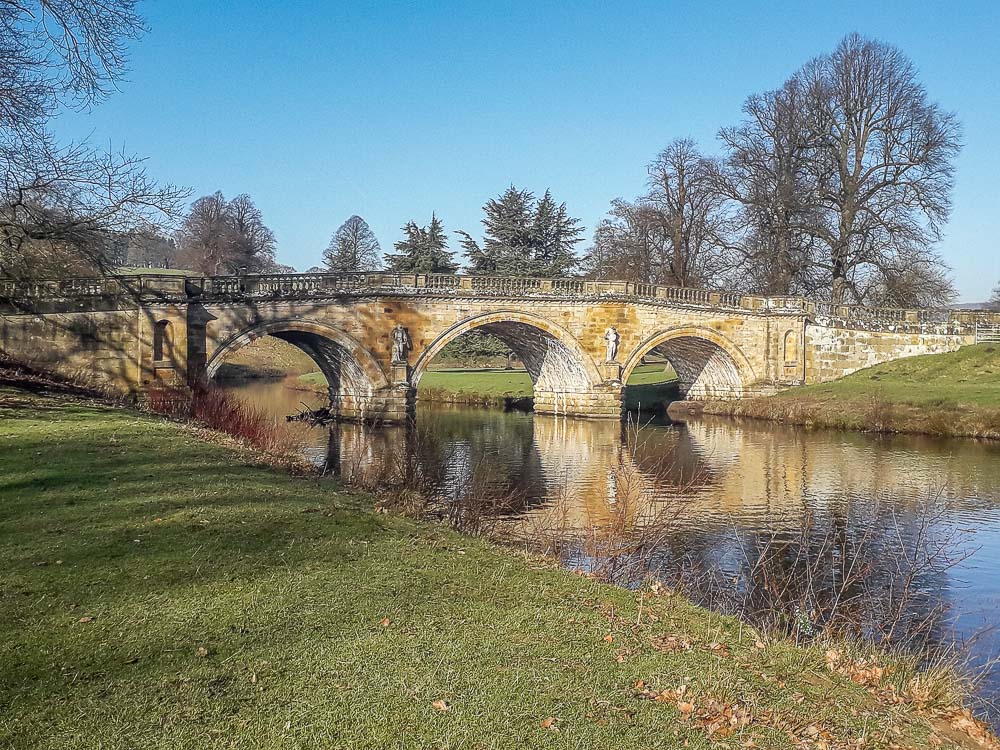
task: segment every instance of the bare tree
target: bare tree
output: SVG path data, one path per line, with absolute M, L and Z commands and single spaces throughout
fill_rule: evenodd
M 683 286 L 704 286 L 710 284 L 715 276 L 725 265 L 722 239 L 727 231 L 728 221 L 724 196 L 719 193 L 716 176 L 719 167 L 702 154 L 691 139 L 678 139 L 668 145 L 649 166 L 649 192 L 643 201 L 655 210 L 664 239 L 657 262 L 661 283 Z
M 584 273 L 593 278 L 611 278 L 646 283 L 657 283 L 661 280 L 659 259 L 663 253 L 663 223 L 655 208 L 641 201 L 631 202 L 619 198 L 612 201 L 611 209 L 607 217 L 601 221 L 595 231 L 593 245 L 583 260 Z
M 726 264 L 723 237 L 729 223 L 725 198 L 718 186 L 718 166 L 699 152 L 693 141 L 681 138 L 667 146 L 648 167 L 649 191 L 634 202 L 615 199 L 608 217 L 595 230 L 594 244 L 582 264 L 589 274 L 680 286 L 705 286 L 714 283 Z
M 993 290 L 989 305 L 990 305 L 992 309 L 1000 311 L 1000 284 L 999 282 Z
M 834 52 L 810 62 L 797 74 L 806 88 L 813 139 L 812 177 L 821 214 L 810 230 L 827 249 L 824 265 L 831 277 L 831 298 L 835 303 L 873 301 L 881 291 L 894 290 L 888 301 L 919 300 L 924 303 L 946 302 L 951 288 L 939 257 L 931 248 L 950 212 L 955 158 L 960 148 L 959 126 L 954 115 L 930 102 L 910 60 L 898 48 L 854 33 L 843 39 Z M 908 280 L 918 286 L 904 289 Z
M 379 266 L 380 246 L 373 232 L 363 218 L 354 214 L 336 230 L 323 256 L 324 263 L 330 272 L 354 272 L 376 270 Z
M 86 107 L 101 102 L 121 78 L 126 68 L 126 42 L 144 31 L 133 0 L 109 0 L 94 5 L 71 0 L 0 0 L 0 247 L 0 274 L 15 276 L 41 275 L 62 271 L 101 271 L 108 265 L 107 246 L 110 237 L 148 230 L 154 225 L 167 222 L 186 193 L 171 186 L 159 187 L 146 173 L 143 160 L 129 154 L 97 151 L 80 142 L 58 146 L 46 127 L 61 106 Z
M 275 239 L 270 229 L 264 224 L 262 214 L 248 195 L 242 194 L 228 202 L 220 191 L 195 200 L 177 233 L 178 263 L 185 268 L 212 275 L 270 271 L 274 268 Z
M 740 262 L 734 281 L 740 286 L 757 293 L 784 295 L 793 293 L 812 294 L 824 280 L 816 276 L 814 265 L 815 242 L 808 229 L 816 220 L 816 192 L 810 173 L 812 136 L 802 83 L 794 76 L 778 90 L 748 97 L 742 108 L 746 118 L 739 126 L 721 129 L 719 136 L 728 153 L 724 168 L 719 175 L 720 191 L 741 206 L 736 229 L 741 236 L 733 241 L 734 255 Z

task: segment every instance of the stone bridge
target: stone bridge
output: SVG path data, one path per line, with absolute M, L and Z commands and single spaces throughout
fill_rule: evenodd
M 831 380 L 867 366 L 902 357 L 953 350 L 1000 331 L 1000 314 L 967 311 L 879 309 L 825 304 L 796 297 L 764 297 L 616 281 L 377 273 L 309 274 L 212 277 L 155 274 L 26 283 L 0 280 L 0 350 L 14 359 L 91 378 L 138 397 L 160 386 L 188 388 L 209 382 L 228 355 L 263 335 L 277 336 L 307 352 L 327 378 L 333 405 L 343 418 L 399 421 L 411 410 L 422 375 L 444 346 L 470 330 L 488 331 L 504 341 L 521 359 L 533 381 L 536 412 L 617 420 L 621 416 L 624 382 L 647 354 L 665 356 L 679 375 L 682 395 L 691 400 L 743 398 L 801 384 Z

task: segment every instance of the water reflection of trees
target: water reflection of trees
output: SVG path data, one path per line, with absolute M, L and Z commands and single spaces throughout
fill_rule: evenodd
M 412 425 L 377 430 L 342 424 L 329 434 L 329 459 L 347 480 L 398 473 L 417 475 L 433 499 L 425 508 L 463 528 L 537 544 L 617 581 L 630 584 L 650 572 L 683 588 L 696 600 L 756 623 L 798 635 L 822 631 L 850 632 L 878 641 L 934 642 L 940 637 L 951 594 L 951 571 L 958 545 L 943 514 L 949 498 L 926 501 L 935 465 L 954 475 L 953 456 L 931 452 L 929 461 L 922 445 L 771 427 L 749 430 L 732 423 L 695 422 L 685 426 L 639 430 L 613 423 L 463 410 L 428 409 Z

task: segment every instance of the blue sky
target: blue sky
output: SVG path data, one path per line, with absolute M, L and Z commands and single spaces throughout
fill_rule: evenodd
M 921 3 L 844 2 L 807 8 L 802 2 L 739 3 L 377 3 L 149 0 L 142 5 L 151 31 L 133 47 L 131 73 L 119 92 L 93 112 L 64 114 L 55 128 L 62 137 L 86 137 L 150 157 L 149 169 L 158 179 L 192 187 L 195 196 L 221 190 L 229 197 L 245 191 L 253 197 L 279 240 L 279 260 L 302 269 L 317 263 L 331 233 L 351 214 L 362 214 L 388 251 L 409 218 L 425 224 L 435 210 L 448 228 L 478 232 L 482 204 L 512 183 L 541 193 L 547 188 L 587 225 L 588 235 L 614 197 L 635 197 L 644 187 L 646 164 L 673 138 L 690 136 L 713 153 L 718 127 L 737 122 L 746 95 L 775 87 L 808 58 L 832 48 L 843 34 L 856 30 L 898 45 L 913 59 L 932 98 L 960 115 L 966 144 L 958 164 L 953 216 L 940 249 L 954 268 L 961 301 L 982 301 L 1000 277 L 1000 75 L 1000 9 L 993 2 Z

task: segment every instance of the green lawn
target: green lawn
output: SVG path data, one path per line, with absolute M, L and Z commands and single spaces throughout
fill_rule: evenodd
M 778 420 L 819 427 L 886 432 L 904 432 L 948 436 L 1000 438 L 1000 345 L 982 344 L 963 348 L 957 352 L 911 357 L 868 368 L 832 382 L 792 388 L 770 397 L 708 405 L 707 412 Z
M 920 406 L 936 406 L 945 403 L 971 406 L 1000 407 L 1000 344 L 981 344 L 967 347 L 951 353 L 910 357 L 865 369 L 830 383 L 811 385 L 785 391 L 777 398 L 796 398 L 800 397 L 861 400 L 877 395 L 894 402 Z
M 606 586 L 439 527 L 368 511 L 369 498 L 345 493 L 327 481 L 295 477 L 257 464 L 246 454 L 202 439 L 201 433 L 130 411 L 0 389 L 0 748 L 502 748 L 793 747 L 813 747 L 826 734 L 842 742 L 865 734 L 867 749 L 926 742 L 926 727 L 911 704 L 889 705 L 824 665 L 823 647 L 803 649 L 779 641 L 762 645 L 748 628 L 687 604 L 680 596 L 650 596 Z M 746 710 L 752 720 L 731 735 L 712 719 Z M 651 696 L 684 685 L 684 695 Z M 906 682 L 901 668 L 888 679 Z
M 427 371 L 421 378 L 420 387 L 448 393 L 489 397 L 530 397 L 532 393 L 532 381 L 525 370 L 442 369 Z M 676 377 L 671 370 L 666 372 L 663 365 L 641 365 L 634 370 L 628 384 L 633 385 L 656 385 L 666 382 L 673 382 Z M 325 388 L 326 380 L 319 371 L 300 376 L 299 381 L 313 387 Z
M 625 408 L 631 410 L 639 409 L 648 410 L 655 408 L 680 397 L 676 375 L 672 369 L 662 364 L 642 364 L 635 368 L 629 378 L 625 395 Z
M 533 391 L 532 380 L 525 370 L 493 370 L 449 369 L 447 370 L 428 370 L 420 379 L 420 389 L 435 390 L 453 394 L 470 395 L 489 397 L 530 397 Z

